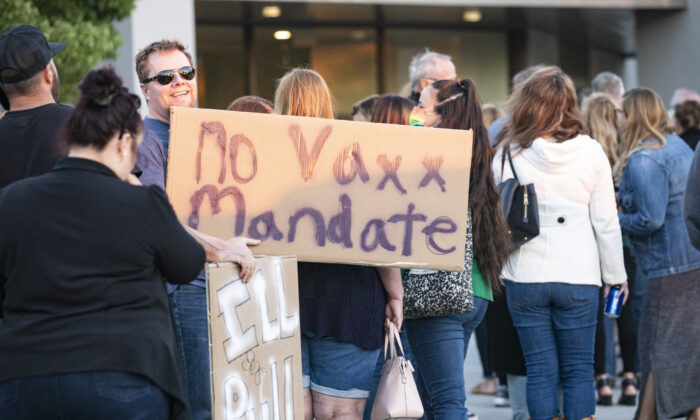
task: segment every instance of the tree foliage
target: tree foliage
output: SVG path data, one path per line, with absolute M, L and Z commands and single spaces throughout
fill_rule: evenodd
M 124 42 L 112 24 L 129 16 L 135 5 L 135 0 L 0 0 L 0 34 L 20 24 L 30 24 L 42 29 L 49 41 L 66 43 L 66 49 L 56 56 L 54 60 L 61 80 L 61 102 L 74 102 L 78 97 L 76 86 L 86 73 L 102 60 L 116 58 L 116 50 Z

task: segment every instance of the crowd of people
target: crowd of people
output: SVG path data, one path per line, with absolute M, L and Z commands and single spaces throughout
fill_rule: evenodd
M 429 142 L 432 127 L 473 131 L 464 271 L 460 272 L 299 262 L 298 266 L 304 399 L 306 419 L 369 418 L 384 359 L 381 347 L 388 322 L 399 328 L 406 356 L 412 363 L 426 419 L 478 419 L 469 409 L 462 368 L 471 336 L 476 335 L 485 378 L 471 392 L 495 395 L 496 405 L 511 406 L 513 420 L 594 419 L 596 405 L 612 405 L 609 349 L 615 346 L 609 325 L 602 320 L 604 298 L 616 286 L 627 301 L 616 324 L 623 359 L 621 404 L 637 406 L 636 419 L 683 417 L 700 420 L 700 324 L 694 322 L 700 297 L 700 189 L 700 151 L 692 154 L 700 136 L 700 97 L 687 92 L 674 106 L 675 125 L 659 96 L 649 88 L 625 90 L 621 78 L 607 71 L 593 78 L 590 91 L 577 93 L 571 79 L 557 66 L 533 66 L 514 75 L 511 95 L 503 107 L 481 104 L 474 81 L 459 78 L 451 57 L 427 50 L 413 58 L 409 70 L 410 96 L 382 94 L 360 100 L 353 108 L 353 120 L 382 124 L 421 125 Z M 149 113 L 141 119 L 139 97 L 128 90 L 111 67 L 89 71 L 79 86 L 81 97 L 74 107 L 58 104 L 59 73 L 52 60 L 66 45 L 48 41 L 40 29 L 23 24 L 0 35 L 0 101 L 7 112 L 0 119 L 0 420 L 79 418 L 122 419 L 207 419 L 212 417 L 204 261 L 229 261 L 240 265 L 242 281 L 247 282 L 255 271 L 254 240 L 243 237 L 220 239 L 180 224 L 165 194 L 171 106 L 196 107 L 197 98 L 196 67 L 185 47 L 176 40 L 155 41 L 137 53 L 134 66 Z M 335 119 L 331 92 L 319 72 L 296 67 L 279 79 L 274 101 L 249 95 L 232 101 L 228 110 Z M 515 245 L 502 207 L 499 186 L 510 179 L 535 187 L 539 234 Z M 451 286 L 460 307 L 434 316 L 404 318 L 404 284 L 415 278 Z

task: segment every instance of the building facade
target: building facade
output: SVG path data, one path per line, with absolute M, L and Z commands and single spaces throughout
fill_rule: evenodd
M 134 89 L 138 86 L 133 68 L 133 56 L 149 42 L 166 37 L 175 37 L 183 41 L 196 56 L 200 107 L 224 108 L 236 97 L 252 93 L 272 100 L 277 80 L 289 69 L 302 65 L 312 68 L 324 76 L 334 96 L 338 115 L 347 117 L 353 103 L 373 93 L 406 93 L 409 59 L 426 48 L 452 56 L 459 76 L 474 79 L 483 102 L 502 103 L 510 92 L 510 78 L 518 71 L 533 64 L 553 64 L 562 67 L 574 80 L 578 89 L 586 87 L 594 75 L 605 70 L 620 74 L 628 87 L 643 85 L 655 88 L 668 103 L 675 88 L 683 87 L 700 90 L 700 81 L 694 76 L 700 65 L 700 52 L 692 47 L 700 37 L 700 0 L 403 0 L 252 1 L 208 0 L 140 0 L 131 18 L 119 23 L 119 29 L 125 39 L 117 64 L 118 69 Z

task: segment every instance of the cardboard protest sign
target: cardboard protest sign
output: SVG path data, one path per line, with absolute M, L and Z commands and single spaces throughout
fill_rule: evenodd
M 429 268 L 463 271 L 472 131 L 440 129 L 188 108 L 172 108 L 167 179 L 167 194 L 180 220 L 195 229 L 224 238 L 242 235 L 263 240 L 262 244 L 252 249 L 258 255 L 296 255 L 299 260 Z
M 249 283 L 243 284 L 238 275 L 238 266 L 228 263 L 207 265 L 209 323 L 212 378 L 212 407 L 214 420 L 252 419 L 271 419 L 288 420 L 304 418 L 299 317 L 298 283 L 295 258 L 272 257 L 257 259 L 256 273 Z

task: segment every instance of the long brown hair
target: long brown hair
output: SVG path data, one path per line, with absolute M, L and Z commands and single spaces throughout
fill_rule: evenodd
M 666 144 L 664 134 L 673 133 L 673 125 L 660 98 L 656 92 L 647 88 L 636 88 L 625 93 L 623 101 L 623 111 L 626 117 L 627 121 L 622 130 L 622 140 L 620 146 L 620 158 L 613 169 L 614 182 L 619 183 L 630 156 L 637 151 L 643 149 L 662 149 Z M 641 146 L 642 140 L 650 139 L 654 142 Z
M 612 167 L 618 159 L 618 142 L 617 108 L 613 100 L 609 95 L 602 93 L 594 93 L 583 101 L 583 116 L 590 133 L 592 137 L 600 143 Z
M 525 81 L 517 85 L 506 106 L 510 117 L 497 139 L 498 145 L 517 145 L 523 148 L 529 148 L 538 137 L 552 137 L 559 143 L 573 138 L 581 134 L 586 134 L 587 130 L 579 111 L 577 104 L 577 96 L 572 80 L 558 67 L 550 66 L 538 70 Z
M 437 91 L 438 104 L 434 109 L 440 116 L 439 128 L 473 130 L 473 142 L 469 192 L 469 204 L 472 211 L 472 221 L 475 258 L 482 273 L 487 279 L 493 291 L 498 292 L 501 288 L 499 278 L 503 265 L 510 255 L 511 245 L 507 232 L 507 227 L 503 214 L 500 210 L 499 194 L 495 184 L 492 169 L 493 150 L 490 145 L 487 132 L 483 122 L 481 107 L 474 83 L 468 79 L 456 81 L 446 80 L 436 82 L 432 85 Z
M 331 95 L 325 80 L 316 72 L 312 70 L 303 68 L 295 68 L 287 73 L 280 79 L 275 94 L 275 114 L 314 117 L 333 119 L 333 107 Z

